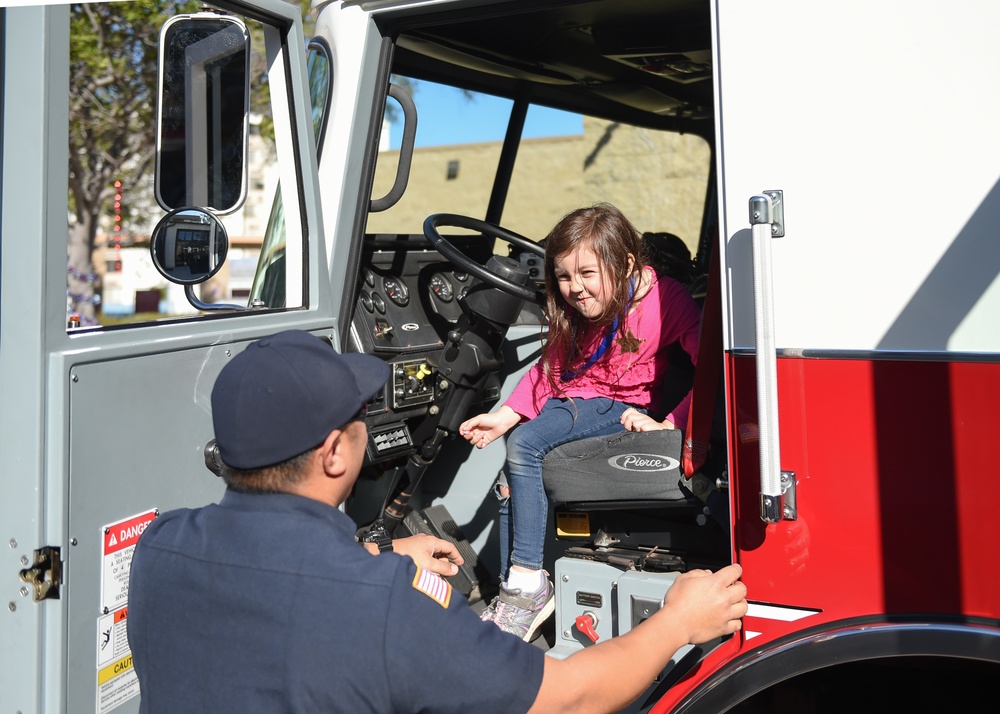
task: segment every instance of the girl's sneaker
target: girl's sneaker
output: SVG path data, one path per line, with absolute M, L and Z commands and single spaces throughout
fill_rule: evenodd
M 554 587 L 545 572 L 545 581 L 540 591 L 525 594 L 519 589 L 508 589 L 501 583 L 500 593 L 483 613 L 480 619 L 493 623 L 503 631 L 513 634 L 526 641 L 531 641 L 539 627 L 554 611 Z

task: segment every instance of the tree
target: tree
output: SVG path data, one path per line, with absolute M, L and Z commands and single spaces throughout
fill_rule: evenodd
M 166 20 L 177 13 L 197 12 L 203 4 L 197 0 L 137 0 L 133 2 L 71 5 L 70 30 L 69 189 L 70 219 L 67 256 L 68 262 L 67 292 L 72 311 L 79 313 L 82 325 L 96 324 L 96 306 L 100 301 L 93 257 L 101 215 L 114 215 L 115 180 L 122 180 L 127 188 L 148 183 L 155 155 L 155 127 L 159 31 Z M 259 52 L 263 42 L 258 40 L 251 58 L 254 90 L 251 103 L 268 102 L 266 87 L 266 67 Z M 123 218 L 129 219 L 129 211 L 154 210 L 154 206 L 125 201 Z M 304 16 L 308 19 L 308 0 L 298 0 Z
M 157 40 L 161 25 L 171 14 L 196 10 L 199 3 L 188 0 L 139 0 L 130 3 L 84 4 L 71 6 L 70 37 L 69 179 L 70 224 L 68 238 L 68 295 L 83 324 L 95 324 L 96 280 L 92 259 L 100 215 L 113 206 L 116 179 L 124 179 L 127 185 L 137 184 L 152 162 L 155 149 L 155 116 L 157 77 Z

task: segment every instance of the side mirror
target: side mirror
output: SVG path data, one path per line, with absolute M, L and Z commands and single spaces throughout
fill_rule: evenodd
M 182 208 L 171 211 L 158 222 L 152 233 L 150 247 L 152 260 L 157 270 L 170 282 L 189 286 L 204 282 L 217 273 L 224 263 L 228 250 L 228 238 L 224 225 L 213 215 L 198 208 Z
M 200 206 L 224 214 L 238 209 L 245 199 L 249 106 L 249 72 L 250 42 L 248 29 L 238 18 L 207 13 L 175 16 L 165 23 L 160 34 L 159 79 L 157 104 L 155 193 L 158 204 L 167 212 L 185 206 Z

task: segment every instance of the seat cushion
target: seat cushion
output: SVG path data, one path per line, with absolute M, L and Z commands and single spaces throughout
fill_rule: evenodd
M 543 462 L 543 483 L 551 503 L 614 501 L 687 501 L 691 493 L 680 487 L 683 432 L 678 430 L 660 430 L 648 432 L 625 432 L 616 435 L 597 437 L 570 442 L 558 447 L 547 454 Z

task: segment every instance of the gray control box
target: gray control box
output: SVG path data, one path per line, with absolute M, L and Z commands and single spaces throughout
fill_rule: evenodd
M 664 596 L 679 574 L 646 572 L 625 569 L 604 563 L 576 558 L 564 557 L 555 562 L 556 640 L 548 655 L 561 659 L 594 643 L 580 626 L 589 619 L 599 642 L 627 633 L 661 608 Z M 666 672 L 690 650 L 691 646 L 684 646 L 674 655 Z M 579 625 L 577 618 L 586 617 Z

